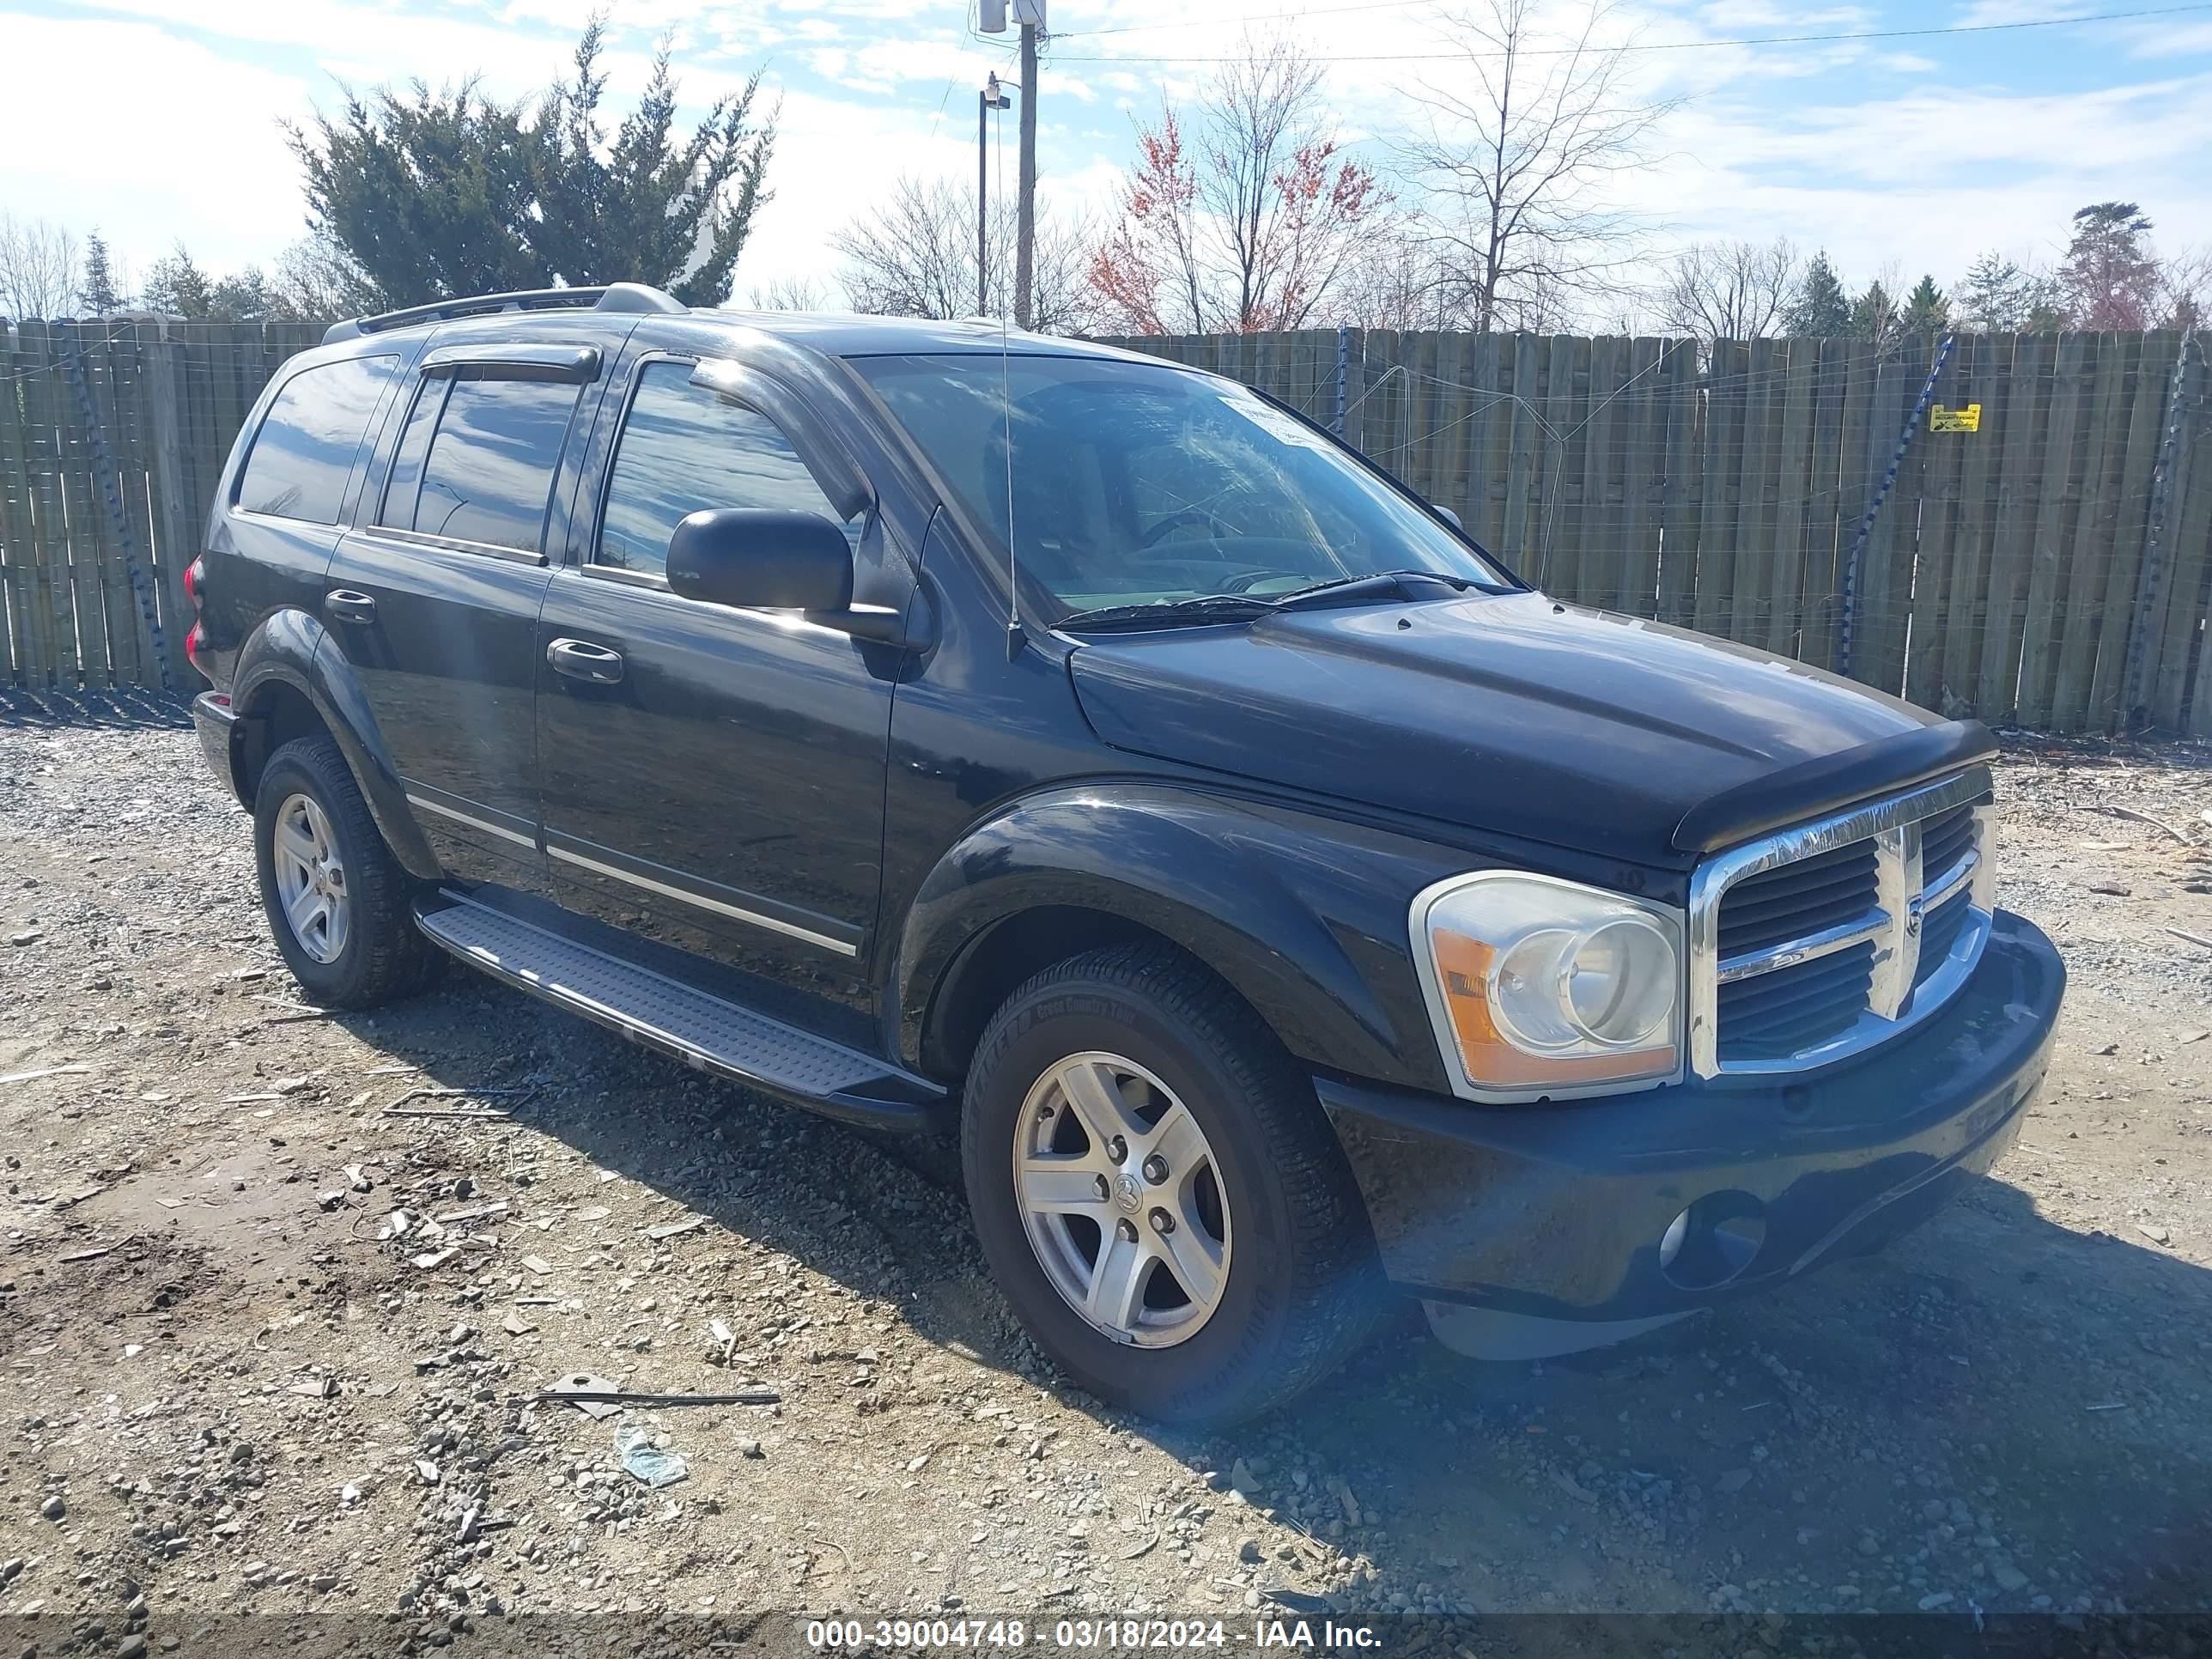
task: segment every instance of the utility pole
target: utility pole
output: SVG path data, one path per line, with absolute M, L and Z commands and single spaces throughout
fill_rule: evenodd
M 1011 105 L 994 73 L 990 74 L 983 88 L 979 92 L 977 228 L 977 317 L 989 314 L 988 272 L 988 118 L 991 111 L 1006 109 Z
M 1018 325 L 1026 330 L 1033 325 L 1033 264 L 1034 260 L 1036 114 L 1038 80 L 1037 41 L 1044 9 L 1043 0 L 1014 0 L 1017 15 L 1023 17 L 1020 32 L 1021 88 L 1024 94 L 1019 119 L 1019 155 L 1015 290 L 1015 313 Z
M 1024 94 L 1019 119 L 1019 162 L 1017 208 L 1017 239 L 1014 312 L 1017 325 L 1026 329 L 1035 322 L 1033 307 L 1036 113 L 1039 41 L 1047 30 L 1046 0 L 1011 0 L 1011 9 L 1020 32 L 1020 88 Z M 979 27 L 983 33 L 1002 33 L 1006 28 L 1010 0 L 979 0 Z

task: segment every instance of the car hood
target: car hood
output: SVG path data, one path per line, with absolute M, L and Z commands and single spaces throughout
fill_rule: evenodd
M 1911 736 L 1942 723 L 1936 715 L 1803 664 L 1658 623 L 1556 603 L 1540 593 L 1510 593 L 1419 604 L 1292 611 L 1246 624 L 1090 637 L 1071 656 L 1071 673 L 1085 714 L 1104 742 L 1127 750 L 1603 856 L 1662 866 L 1682 866 L 1686 816 L 1717 799 L 1771 794 L 1778 773 L 1808 779 L 1800 817 L 1830 804 L 1815 794 L 1863 794 L 1902 778 L 1860 757 L 1930 747 Z

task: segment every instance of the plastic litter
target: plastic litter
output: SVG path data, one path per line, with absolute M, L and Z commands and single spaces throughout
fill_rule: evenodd
M 664 1487 L 688 1478 L 688 1462 L 679 1454 L 652 1447 L 650 1431 L 641 1426 L 634 1425 L 617 1430 L 614 1444 L 626 1470 L 650 1488 Z

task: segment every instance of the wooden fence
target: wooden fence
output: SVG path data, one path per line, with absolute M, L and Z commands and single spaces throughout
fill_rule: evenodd
M 2203 344 L 2171 333 L 1958 336 L 1885 492 L 1893 456 L 1938 355 L 1933 337 L 1884 348 L 1810 338 L 1729 342 L 1344 331 L 1115 342 L 1239 378 L 1333 427 L 1416 489 L 1458 513 L 1476 538 L 1553 595 L 1705 631 L 1836 669 L 1849 622 L 1850 676 L 1949 714 L 2065 732 L 2137 727 L 2212 736 L 2212 668 L 2203 647 L 2212 560 L 2212 392 Z M 1973 430 L 1930 430 L 1962 425 L 1948 412 L 1979 405 Z
M 2212 737 L 2212 668 L 2204 644 L 2212 572 L 2212 384 L 2202 344 L 2170 333 L 1959 336 L 1928 393 L 1934 410 L 1915 416 L 1938 343 L 1778 340 L 1702 347 L 1686 341 L 1342 331 L 1117 342 L 1234 376 L 1299 407 L 1445 507 L 1525 576 L 1560 597 L 1701 629 L 1833 669 L 1950 714 L 2067 732 L 2136 727 Z M 0 329 L 0 684 L 68 689 L 196 684 L 181 655 L 189 615 L 179 580 L 201 536 L 213 489 L 238 424 L 278 363 L 319 337 L 319 327 L 104 321 Z M 1977 405 L 1972 430 L 1948 412 Z
M 283 361 L 320 339 L 321 325 L 210 325 L 103 319 L 94 323 L 0 325 L 0 686 L 67 690 L 135 686 L 192 690 L 202 684 L 183 656 L 191 611 L 180 586 L 183 570 L 198 551 L 214 491 L 234 438 L 258 393 Z

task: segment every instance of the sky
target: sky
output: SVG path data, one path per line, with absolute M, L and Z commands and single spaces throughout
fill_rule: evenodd
M 905 173 L 973 181 L 976 90 L 986 73 L 1016 74 L 1011 36 L 983 36 L 950 0 L 0 0 L 0 211 L 101 231 L 133 273 L 181 242 L 211 271 L 269 261 L 306 229 L 298 173 L 283 125 L 337 106 L 344 88 L 477 74 L 502 100 L 533 95 L 565 72 L 576 36 L 595 9 L 610 13 L 611 108 L 626 109 L 659 37 L 671 38 L 684 100 L 693 111 L 761 68 L 781 113 L 772 191 L 737 273 L 736 303 L 776 281 L 810 280 L 834 296 L 834 233 Z M 1650 164 L 1620 181 L 1620 203 L 1640 216 L 1654 258 L 1686 240 L 1790 238 L 1805 251 L 1824 246 L 1850 286 L 1886 272 L 1951 283 L 1978 252 L 2053 262 L 2075 208 L 2112 198 L 2139 201 L 2169 252 L 2212 243 L 2212 0 L 2157 17 L 1864 40 L 1729 46 L 1744 38 L 1967 27 L 2161 8 L 2159 0 L 1878 0 L 1832 5 L 1781 0 L 1620 0 L 1605 28 L 1647 48 L 1626 60 L 1638 96 L 1674 105 L 1652 137 Z M 1328 102 L 1358 154 L 1387 176 L 1402 166 L 1395 146 L 1424 118 L 1424 94 L 1456 84 L 1450 1 L 1052 0 L 1039 104 L 1041 188 L 1057 211 L 1103 212 L 1133 151 L 1135 122 L 1195 88 L 1248 30 L 1284 29 L 1327 65 Z M 1016 133 L 1009 114 L 1001 153 L 1011 183 Z M 1542 0 L 1568 13 L 1589 0 Z

